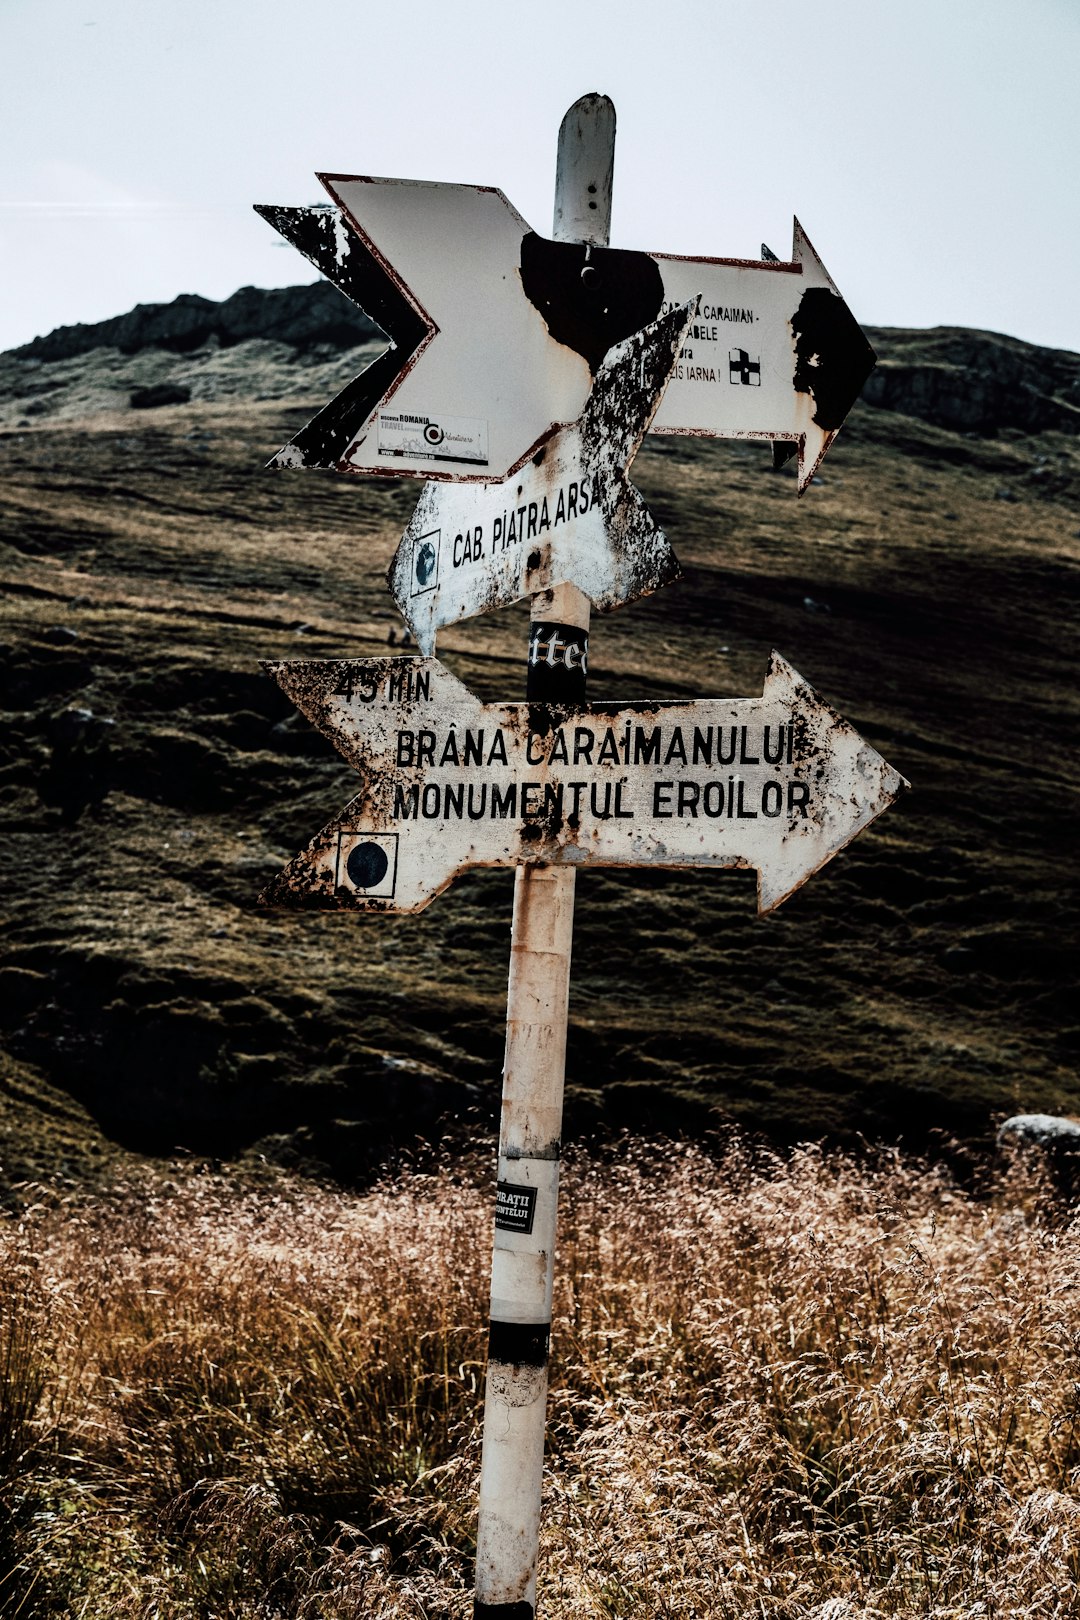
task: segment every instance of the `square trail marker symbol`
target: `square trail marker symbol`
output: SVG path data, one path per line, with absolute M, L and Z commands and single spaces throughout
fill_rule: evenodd
M 413 542 L 412 571 L 412 586 L 410 594 L 415 597 L 436 589 L 438 582 L 438 576 L 441 530 L 433 530 L 416 537 Z
M 397 874 L 398 835 L 393 833 L 352 833 L 341 831 L 338 836 L 335 882 L 337 888 L 360 893 L 367 898 L 389 899 L 394 897 Z
M 729 349 L 729 381 L 734 384 L 753 386 L 761 386 L 761 367 L 760 356 L 750 356 L 747 351 L 740 348 Z

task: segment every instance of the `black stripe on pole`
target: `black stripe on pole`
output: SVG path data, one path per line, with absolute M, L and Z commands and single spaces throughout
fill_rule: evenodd
M 474 1620 L 534 1620 L 534 1607 L 525 1600 L 502 1604 L 488 1604 L 477 1600 L 474 1604 Z
M 536 1324 L 509 1323 L 509 1322 L 490 1321 L 488 1353 L 490 1361 L 513 1365 L 541 1368 L 547 1365 L 550 1339 L 550 1323 Z

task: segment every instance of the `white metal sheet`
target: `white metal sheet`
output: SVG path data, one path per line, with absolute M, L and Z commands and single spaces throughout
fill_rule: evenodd
M 791 263 L 654 256 L 663 276 L 665 300 L 675 305 L 689 298 L 696 300 L 684 344 L 651 431 L 721 437 L 753 437 L 794 440 L 799 447 L 799 487 L 808 484 L 870 369 L 873 356 L 843 304 L 830 277 L 796 219 Z M 832 370 L 838 400 L 831 410 L 809 390 L 820 386 Z M 857 376 L 847 378 L 843 332 L 849 322 L 848 341 L 854 343 Z M 810 311 L 810 329 L 804 336 L 799 314 Z M 815 298 L 806 299 L 814 291 L 821 311 L 814 326 Z M 801 370 L 808 386 L 794 386 Z M 799 345 L 806 351 L 800 364 Z
M 395 320 L 403 327 L 398 365 L 385 358 L 368 387 L 359 379 L 319 416 L 320 432 L 299 435 L 277 457 L 282 464 L 335 465 L 341 470 L 449 480 L 503 481 L 518 470 L 557 429 L 578 419 L 603 354 L 674 306 L 695 299 L 695 316 L 652 431 L 710 436 L 788 438 L 799 447 L 799 489 L 805 488 L 874 363 L 873 353 L 797 221 L 790 263 L 630 252 L 541 238 L 495 188 L 363 177 L 321 176 L 347 223 L 333 256 L 305 244 L 313 229 L 291 210 L 262 210 L 355 298 L 370 289 L 395 340 Z
M 487 459 L 471 458 L 457 472 L 502 479 L 548 435 L 553 426 L 577 418 L 592 382 L 585 358 L 551 340 L 539 310 L 523 296 L 517 271 L 521 240 L 530 228 L 501 192 L 492 188 L 419 182 L 323 176 L 329 193 L 404 286 L 432 327 L 431 339 L 342 457 L 342 469 L 446 476 L 453 470 L 427 446 L 404 454 L 387 454 L 381 426 L 383 415 L 424 419 L 469 418 L 487 438 Z
M 527 703 L 483 704 L 437 660 L 404 658 L 268 665 L 269 673 L 362 775 L 361 792 L 268 887 L 263 902 L 402 912 L 420 910 L 459 873 L 476 865 L 563 864 L 752 867 L 758 871 L 759 910 L 771 911 L 887 807 L 906 784 L 897 772 L 818 696 L 782 658 L 773 654 L 761 697 L 567 710 Z
M 423 654 L 434 653 L 438 629 L 568 581 L 578 586 L 601 611 L 613 608 L 671 582 L 680 573 L 674 554 L 626 472 L 656 409 L 687 325 L 689 309 L 681 306 L 609 351 L 579 421 L 561 430 L 510 480 L 497 485 L 426 483 L 388 574 L 391 591 Z

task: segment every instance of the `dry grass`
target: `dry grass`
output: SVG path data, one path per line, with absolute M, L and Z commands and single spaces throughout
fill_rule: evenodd
M 879 1616 L 1049 1617 L 1080 1613 L 1080 1230 L 1038 1187 L 1013 1173 L 971 1194 L 938 1171 L 883 1157 L 872 1165 L 806 1150 L 783 1162 L 732 1144 L 722 1155 L 632 1144 L 613 1162 L 578 1161 L 565 1180 L 540 1605 L 549 1616 L 852 1620 Z M 143 1179 L 96 1200 L 44 1200 L 0 1229 L 0 1614 L 220 1620 L 468 1615 L 491 1202 L 472 1166 L 408 1173 L 362 1197 L 280 1180 L 244 1186 L 213 1175 Z

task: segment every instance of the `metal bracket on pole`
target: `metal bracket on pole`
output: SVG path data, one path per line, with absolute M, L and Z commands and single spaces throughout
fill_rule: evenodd
M 533 1620 L 540 1517 L 570 971 L 576 875 L 573 867 L 525 865 L 516 870 L 509 983 L 476 1563 L 475 1620 Z M 559 135 L 553 239 L 606 246 L 609 242 L 616 112 L 609 98 L 592 93 L 576 102 L 564 116 Z M 575 586 L 561 585 L 533 597 L 526 696 L 551 702 L 584 704 L 590 603 Z M 579 646 L 578 655 L 554 662 L 552 644 Z

